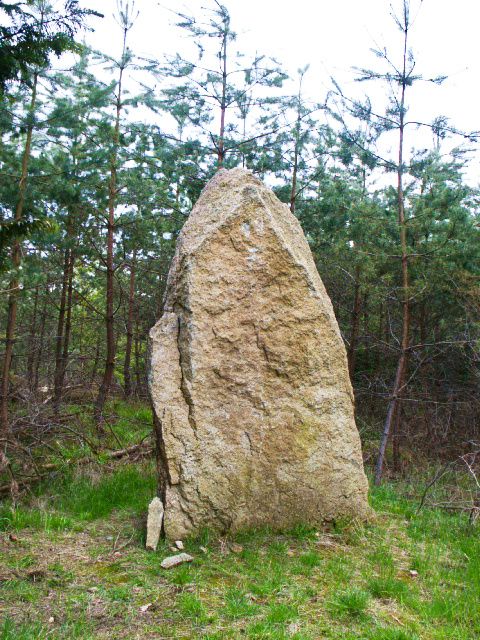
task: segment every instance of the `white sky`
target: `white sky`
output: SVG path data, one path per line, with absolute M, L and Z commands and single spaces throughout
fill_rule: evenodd
M 373 45 L 387 46 L 396 61 L 401 54 L 399 34 L 390 17 L 390 0 L 223 0 L 231 15 L 233 28 L 238 34 L 237 47 L 248 54 L 256 52 L 276 57 L 293 77 L 298 68 L 311 64 L 305 80 L 306 93 L 311 99 L 321 101 L 330 87 L 329 77 L 334 76 L 348 95 L 360 91 L 374 94 L 368 85 L 354 83 L 351 66 L 375 67 L 378 63 L 369 50 Z M 426 84 L 410 93 L 411 116 L 430 122 L 437 115 L 448 115 L 452 125 L 467 131 L 480 130 L 480 113 L 478 107 L 480 96 L 480 0 L 412 0 L 412 13 L 416 18 L 411 34 L 411 43 L 417 63 L 418 72 L 425 76 L 448 75 L 448 79 L 442 87 Z M 185 51 L 182 31 L 173 26 L 174 16 L 169 10 L 198 14 L 203 6 L 212 7 L 212 0 L 136 0 L 136 6 L 140 13 L 130 36 L 130 46 L 136 54 L 161 58 L 164 53 L 172 54 Z M 91 45 L 111 55 L 117 54 L 120 47 L 120 31 L 113 18 L 117 0 L 82 0 L 81 6 L 95 9 L 105 14 L 105 18 L 92 20 L 95 31 L 86 38 Z M 412 128 L 407 146 L 414 145 L 416 132 Z M 393 6 L 399 8 L 400 0 L 393 0 Z

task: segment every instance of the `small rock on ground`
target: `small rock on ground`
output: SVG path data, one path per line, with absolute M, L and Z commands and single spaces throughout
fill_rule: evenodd
M 186 553 L 182 553 L 173 556 L 169 556 L 161 562 L 161 567 L 165 569 L 169 569 L 177 566 L 181 564 L 193 561 L 193 557 Z

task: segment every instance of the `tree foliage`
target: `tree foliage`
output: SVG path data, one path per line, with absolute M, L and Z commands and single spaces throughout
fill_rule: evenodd
M 244 57 L 226 7 L 214 2 L 204 14 L 177 16 L 178 28 L 194 37 L 185 49 L 159 63 L 137 58 L 126 42 L 120 59 L 81 48 L 72 69 L 65 73 L 48 67 L 50 54 L 74 47 L 73 36 L 89 13 L 70 1 L 62 15 L 54 11 L 40 29 L 34 3 L 0 4 L 9 21 L 2 29 L 1 47 L 10 47 L 0 79 L 7 91 L 0 96 L 0 243 L 2 304 L 0 318 L 6 328 L 12 317 L 12 290 L 16 306 L 16 331 L 4 334 L 12 357 L 7 380 L 9 408 L 16 412 L 15 397 L 43 402 L 46 394 L 56 411 L 77 394 L 91 402 L 98 394 L 107 362 L 111 375 L 106 393 L 143 397 L 147 395 L 148 332 L 161 313 L 166 279 L 177 236 L 199 194 L 220 163 L 223 167 L 244 166 L 266 180 L 300 220 L 333 305 L 345 342 L 356 399 L 357 416 L 367 451 L 378 444 L 388 405 L 396 398 L 385 460 L 401 466 L 401 446 L 422 446 L 441 456 L 479 437 L 480 407 L 478 403 L 480 234 L 478 189 L 466 184 L 464 172 L 468 158 L 461 146 L 449 152 L 446 144 L 457 134 L 441 114 L 432 114 L 432 145 L 415 149 L 413 134 L 402 157 L 386 154 L 382 141 L 419 125 L 409 121 L 408 97 L 411 84 L 423 81 L 406 46 L 403 69 L 392 63 L 388 50 L 376 49 L 374 70 L 357 69 L 362 88 L 377 80 L 390 90 L 385 111 L 376 107 L 372 98 L 352 99 L 334 82 L 331 93 L 308 100 L 300 83 L 307 69 L 301 69 L 290 91 L 285 91 L 286 75 L 277 62 L 266 56 Z M 402 351 L 406 361 L 400 388 L 393 389 Z M 21 217 L 16 216 L 20 183 L 24 194 Z M 399 214 L 399 173 L 402 187 L 403 219 Z M 408 304 L 408 342 L 405 338 L 405 300 Z M 406 288 L 402 260 L 407 263 L 408 279 Z M 434 87 L 443 77 L 425 79 Z M 104 337 L 108 318 L 109 340 Z
M 2 22 L 0 26 L 0 91 L 4 91 L 9 84 L 15 81 L 28 79 L 32 67 L 47 67 L 52 54 L 58 57 L 67 50 L 78 51 L 78 46 L 74 39 L 78 30 L 84 27 L 86 18 L 90 16 L 103 17 L 98 11 L 83 9 L 79 6 L 78 0 L 65 0 L 63 8 L 57 11 L 48 11 L 48 15 L 39 19 L 38 10 L 48 10 L 47 3 L 42 0 L 30 0 L 26 2 L 16 2 L 12 3 L 0 2 L 0 18 Z

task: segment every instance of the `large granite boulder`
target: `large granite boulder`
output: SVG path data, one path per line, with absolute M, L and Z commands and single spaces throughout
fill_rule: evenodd
M 331 305 L 299 223 L 286 206 L 248 170 L 236 169 L 219 171 L 207 185 L 180 234 L 168 278 L 163 316 L 152 330 L 151 392 L 156 419 L 159 452 L 160 494 L 165 506 L 164 527 L 167 538 L 180 539 L 205 527 L 221 532 L 265 525 L 278 529 L 301 523 L 317 524 L 341 516 L 367 516 L 367 481 L 363 469 L 360 440 L 354 420 L 352 388 L 349 379 L 345 350 Z

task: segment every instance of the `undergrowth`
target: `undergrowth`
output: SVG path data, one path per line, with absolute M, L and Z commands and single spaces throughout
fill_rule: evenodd
M 417 513 L 418 499 L 412 500 L 412 485 L 387 483 L 371 489 L 370 500 L 376 515 L 366 524 L 340 520 L 323 531 L 303 525 L 279 534 L 263 528 L 220 539 L 207 530 L 195 539 L 184 540 L 186 551 L 194 556 L 194 562 L 166 571 L 159 566 L 162 559 L 173 552 L 163 541 L 155 554 L 144 550 L 144 515 L 156 487 L 153 461 L 108 464 L 101 461 L 76 471 L 69 465 L 35 490 L 21 505 L 4 504 L 0 509 L 0 640 L 138 638 L 296 640 L 471 640 L 480 637 L 480 539 L 478 527 L 470 524 L 467 516 L 426 507 Z M 123 408 L 120 402 L 115 409 L 117 416 L 128 416 L 118 434 L 124 444 L 135 442 L 131 417 L 134 410 L 141 418 L 136 437 L 144 432 L 142 408 Z

